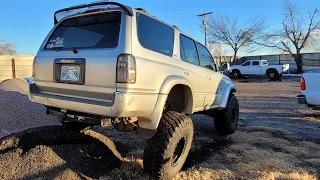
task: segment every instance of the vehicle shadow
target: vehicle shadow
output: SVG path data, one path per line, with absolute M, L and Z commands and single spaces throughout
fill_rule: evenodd
M 74 172 L 78 173 L 79 176 L 87 176 L 96 179 L 120 166 L 122 158 L 120 151 L 124 153 L 124 151 L 121 147 L 116 148 L 114 144 L 107 142 L 108 144 L 88 135 L 83 134 L 70 131 L 61 126 L 48 126 L 44 127 L 36 128 L 7 137 L 0 139 L 2 147 L 0 145 L 0 155 L 14 149 L 18 148 L 22 149 L 22 155 L 28 153 L 29 150 L 41 146 L 49 146 L 55 154 L 65 162 L 63 165 L 55 166 L 55 167 L 37 174 L 27 175 L 22 179 L 36 179 L 45 177 L 47 179 L 54 179 L 56 175 L 68 169 L 72 170 Z M 5 143 L 6 140 L 12 141 L 13 138 L 16 143 Z M 51 162 L 51 159 L 46 160 Z M 50 154 L 48 158 L 52 157 Z
M 56 158 L 61 158 L 65 163 L 53 167 L 40 173 L 34 174 L 26 174 L 25 179 L 36 179 L 45 177 L 47 179 L 54 179 L 57 175 L 69 170 L 76 173 L 81 177 L 88 177 L 97 179 L 109 173 L 120 166 L 124 163 L 123 158 L 127 156 L 131 145 L 123 145 L 120 143 L 123 136 L 113 140 L 110 139 L 105 135 L 92 130 L 86 130 L 81 133 L 77 133 L 69 130 L 61 126 L 46 126 L 32 129 L 0 139 L 0 155 L 18 148 L 22 150 L 22 155 L 27 155 L 31 151 L 40 146 L 48 146 L 55 154 Z M 205 161 L 214 153 L 219 151 L 232 143 L 232 139 L 219 136 L 214 129 L 213 120 L 211 117 L 194 115 L 195 133 L 193 147 L 188 157 L 183 169 L 186 169 Z M 142 146 L 135 146 L 137 151 L 143 151 Z M 137 140 L 130 143 L 134 144 L 140 142 Z M 44 155 L 51 159 L 52 155 Z M 49 158 L 47 161 L 52 161 Z M 135 153 L 133 156 L 137 156 Z
M 208 116 L 204 115 L 192 115 L 191 118 L 192 118 L 194 123 L 195 131 L 192 149 L 191 149 L 186 161 L 184 165 L 182 170 L 185 170 L 203 162 L 207 161 L 212 155 L 221 151 L 231 145 L 233 141 L 229 136 L 222 136 L 218 134 L 214 127 L 214 119 Z

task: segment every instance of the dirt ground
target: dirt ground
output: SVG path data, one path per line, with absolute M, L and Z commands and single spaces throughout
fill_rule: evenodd
M 227 137 L 221 137 L 214 131 L 213 119 L 203 115 L 193 115 L 190 117 L 194 120 L 195 132 L 193 146 L 183 170 L 174 179 L 305 179 L 320 179 L 320 112 L 314 111 L 297 103 L 296 96 L 300 93 L 298 78 L 289 78 L 279 82 L 269 82 L 265 80 L 251 79 L 236 80 L 237 94 L 240 105 L 240 124 L 235 134 Z M 59 125 L 51 125 L 30 129 L 7 136 L 0 139 L 0 179 L 132 179 L 151 179 L 143 170 L 142 163 L 143 149 L 145 141 L 130 133 L 119 133 L 111 127 L 105 128 L 93 127 L 80 133 L 75 133 L 68 130 Z M 14 101 L 18 107 L 26 106 L 27 96 L 14 92 L 0 91 L 0 95 L 17 96 L 21 101 L 21 105 Z M 29 112 L 15 110 L 16 117 L 20 118 Z M 45 113 L 43 108 L 29 104 L 27 105 L 37 108 Z M 5 105 L 0 98 L 0 110 Z M 0 119 L 6 119 L 6 114 L 2 113 Z

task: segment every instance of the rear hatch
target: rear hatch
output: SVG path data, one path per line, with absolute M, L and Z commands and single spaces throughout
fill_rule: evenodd
M 120 11 L 107 12 L 92 13 L 69 18 L 62 20 L 50 34 L 37 54 L 35 62 L 35 79 L 37 87 L 40 93 L 91 100 L 107 102 L 111 102 L 116 88 L 116 72 L 117 58 L 119 54 L 124 53 L 124 47 L 119 45 L 124 40 L 121 34 L 126 32 L 120 30 L 126 27 L 124 22 L 125 18 Z

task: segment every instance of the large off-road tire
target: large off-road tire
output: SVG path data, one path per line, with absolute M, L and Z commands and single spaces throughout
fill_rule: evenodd
M 279 78 L 279 74 L 277 70 L 272 69 L 267 72 L 267 77 L 271 80 L 277 80 L 275 79 Z
M 152 138 L 147 141 L 144 151 L 144 155 L 143 159 L 144 169 L 149 172 L 151 176 L 157 179 L 172 179 L 182 168 L 189 153 L 192 143 L 194 131 L 193 123 L 191 119 L 186 115 L 171 111 L 169 111 L 164 113 L 160 121 L 156 134 Z
M 232 93 L 229 98 L 229 101 L 226 108 L 223 110 L 217 111 L 213 111 L 212 116 L 214 119 L 214 123 L 216 131 L 220 134 L 226 136 L 234 133 L 237 127 L 239 118 L 239 104 L 237 98 Z
M 237 70 L 232 70 L 232 76 L 235 78 L 240 78 L 242 76 L 239 70 L 235 69 Z

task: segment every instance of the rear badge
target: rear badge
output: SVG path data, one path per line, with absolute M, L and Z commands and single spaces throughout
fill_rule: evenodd
M 63 59 L 59 62 L 62 63 L 75 63 L 75 60 L 67 60 Z

